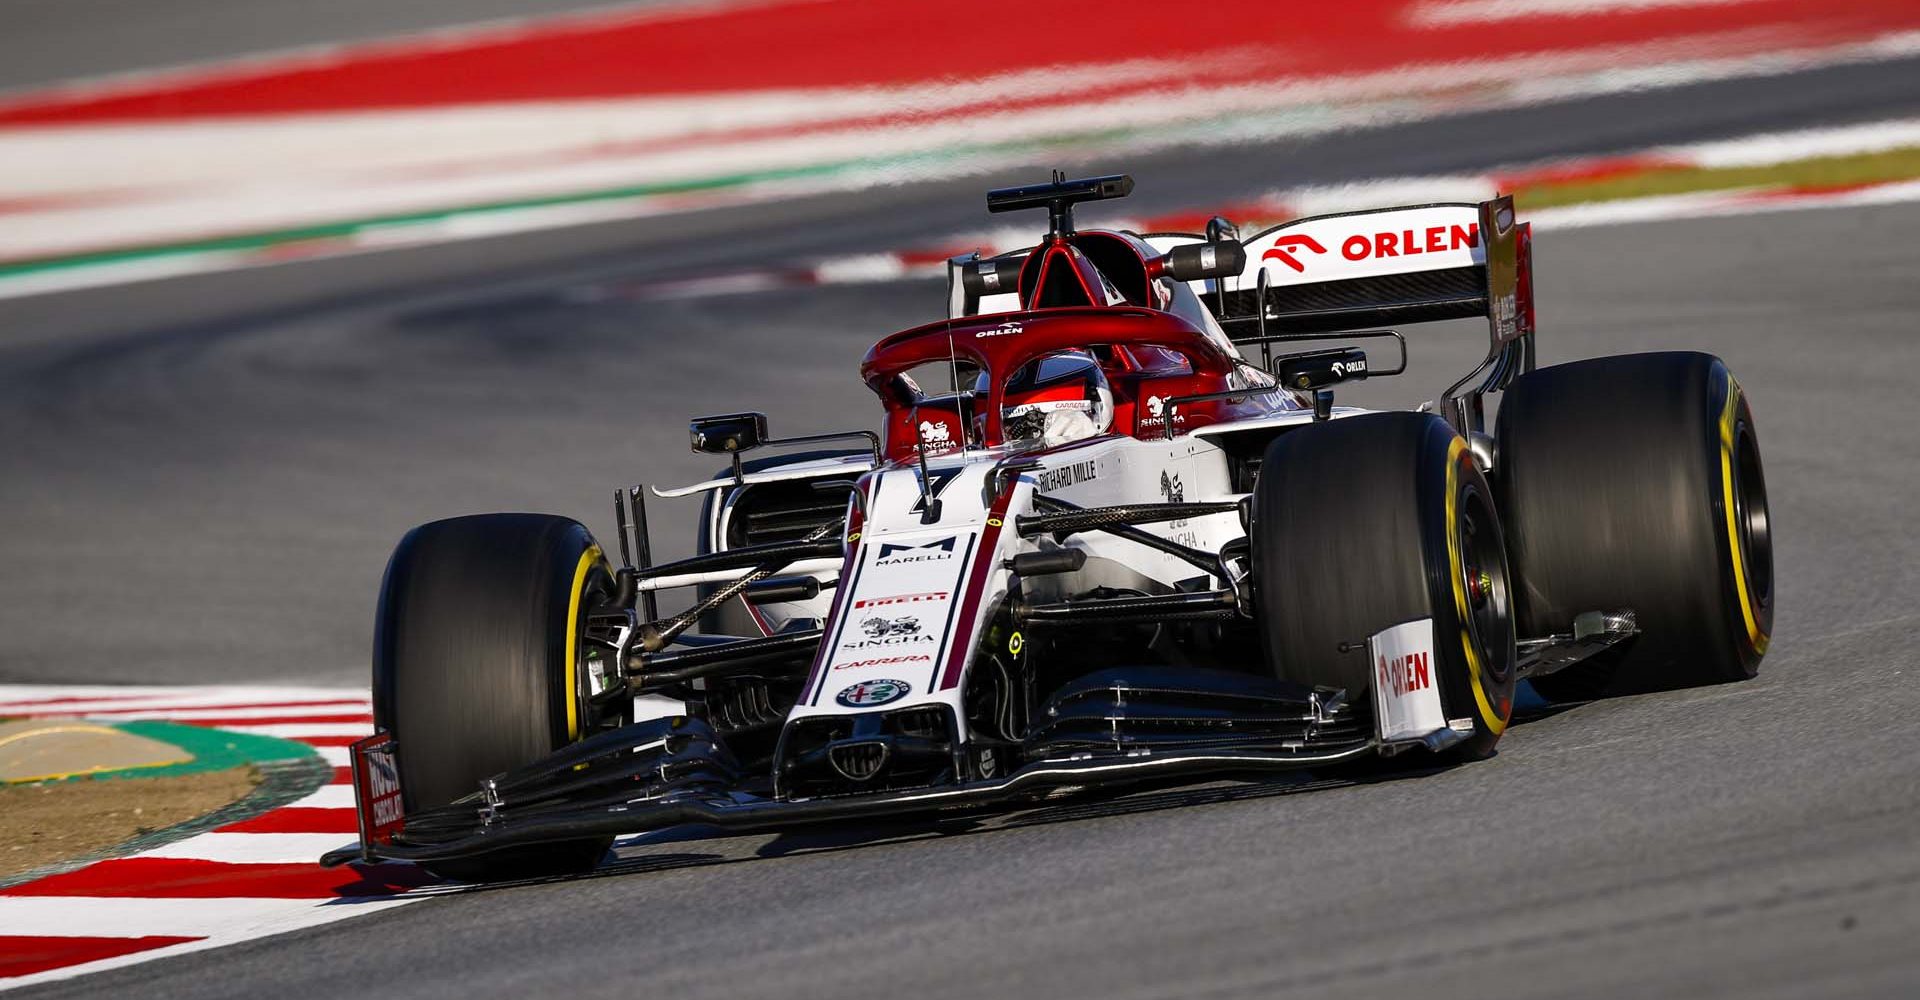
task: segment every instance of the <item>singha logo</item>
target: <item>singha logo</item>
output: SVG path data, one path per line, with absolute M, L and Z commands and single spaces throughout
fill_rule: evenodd
M 1184 502 L 1184 486 L 1180 476 L 1163 471 L 1160 483 L 1160 490 L 1166 503 L 1179 503 Z
M 1157 396 L 1150 396 L 1147 401 L 1147 408 L 1151 417 L 1156 418 L 1163 417 L 1165 406 L 1164 398 Z
M 878 639 L 890 636 L 917 635 L 920 631 L 920 625 L 915 617 L 908 616 L 895 619 L 879 617 L 871 617 L 863 620 L 860 626 L 869 638 Z
M 918 426 L 919 434 L 922 441 L 928 444 L 937 445 L 951 443 L 951 432 L 945 422 L 923 421 Z

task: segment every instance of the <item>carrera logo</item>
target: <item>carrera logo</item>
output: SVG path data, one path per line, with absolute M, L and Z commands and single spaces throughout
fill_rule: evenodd
M 1305 234 L 1292 234 L 1277 238 L 1274 247 L 1266 251 L 1262 256 L 1263 260 L 1278 260 L 1297 272 L 1304 273 L 1307 268 L 1303 262 L 1288 251 L 1292 248 L 1303 248 L 1317 255 L 1327 253 L 1326 248 L 1312 237 Z
M 1342 243 L 1341 251 L 1346 260 L 1357 261 L 1373 258 L 1408 256 L 1479 247 L 1478 224 L 1469 225 L 1431 226 L 1421 230 L 1407 229 L 1396 232 L 1380 232 L 1350 236 Z
M 913 663 L 931 662 L 932 657 L 928 655 L 901 655 L 896 656 L 866 659 L 836 664 L 833 669 L 854 669 Z
M 1432 687 L 1429 665 L 1429 655 L 1425 652 L 1413 652 L 1390 660 L 1382 655 L 1378 661 L 1379 681 L 1383 689 L 1389 691 L 1397 698 L 1412 692 Z
M 889 543 L 881 543 L 874 565 L 885 566 L 924 562 L 941 561 L 953 558 L 957 537 L 950 537 L 918 545 L 904 545 Z
M 874 599 L 860 599 L 855 601 L 854 608 L 859 609 L 931 601 L 947 601 L 950 596 L 950 592 L 928 592 L 924 593 L 892 596 Z

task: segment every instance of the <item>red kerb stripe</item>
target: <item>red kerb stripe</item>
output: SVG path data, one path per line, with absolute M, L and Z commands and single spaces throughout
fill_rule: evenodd
M 173 699 L 179 696 L 149 694 L 114 696 L 69 696 L 2 703 L 0 707 L 10 711 L 32 711 L 65 705 L 112 702 L 119 701 L 128 703 L 112 708 L 102 708 L 88 711 L 109 714 L 141 712 L 190 711 L 206 710 L 303 708 L 319 705 L 344 707 L 369 704 L 366 700 L 349 695 L 311 698 L 300 700 L 256 702 L 227 702 L 211 699 L 202 704 L 169 705 L 155 705 L 150 702 Z M 184 689 L 180 695 L 192 695 L 191 689 Z
M 333 736 L 291 737 L 292 741 L 316 747 L 347 747 L 371 734 L 371 730 L 362 735 Z
M 236 864 L 198 860 L 150 858 L 132 858 L 105 861 L 71 872 L 0 890 L 0 895 L 41 897 L 54 896 L 179 898 L 221 898 L 225 897 L 307 899 L 392 896 L 435 880 L 422 869 L 410 865 L 386 864 L 325 869 L 316 864 Z
M 350 807 L 288 807 L 273 810 L 255 818 L 220 827 L 218 832 L 269 833 L 342 833 L 353 834 L 358 832 L 356 810 Z
M 45 937 L 0 935 L 0 979 L 16 977 L 199 940 L 204 938 L 157 936 L 126 938 L 94 937 Z
M 216 728 L 289 724 L 359 724 L 371 726 L 373 721 L 370 711 L 356 713 L 310 716 L 265 716 L 230 718 L 212 718 L 187 716 L 169 717 L 166 721 L 183 724 L 200 725 Z

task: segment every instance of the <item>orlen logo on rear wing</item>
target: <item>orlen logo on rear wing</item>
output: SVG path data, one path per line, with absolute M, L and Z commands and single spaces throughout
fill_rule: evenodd
M 1447 204 L 1317 217 L 1290 222 L 1247 240 L 1248 266 L 1240 280 L 1254 283 L 1263 269 L 1270 287 L 1485 265 L 1479 222 L 1479 206 Z

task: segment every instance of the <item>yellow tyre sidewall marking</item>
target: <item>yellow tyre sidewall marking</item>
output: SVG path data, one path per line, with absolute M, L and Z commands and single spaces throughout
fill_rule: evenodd
M 605 560 L 599 545 L 592 545 L 582 554 L 574 572 L 568 613 L 565 646 L 564 680 L 566 693 L 567 735 L 569 742 L 578 738 L 579 728 L 577 697 L 577 659 L 580 628 L 581 605 L 586 578 L 593 568 Z
M 1758 654 L 1764 654 L 1768 648 L 1770 636 L 1760 628 L 1747 585 L 1743 554 L 1739 542 L 1736 506 L 1733 489 L 1734 480 L 1732 468 L 1740 389 L 1729 372 L 1725 387 L 1725 400 L 1719 423 L 1722 496 L 1733 575 L 1743 618 L 1751 648 Z
M 1470 670 L 1470 682 L 1481 720 L 1493 735 L 1499 736 L 1508 722 L 1495 709 L 1487 694 L 1483 680 L 1485 670 L 1472 637 L 1469 624 L 1470 617 L 1457 529 L 1458 470 L 1467 458 L 1467 445 L 1463 438 L 1455 436 L 1450 445 L 1447 462 L 1445 520 L 1451 584 L 1462 645 Z

